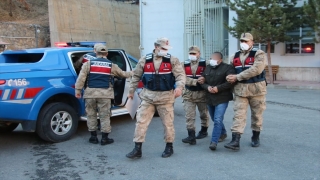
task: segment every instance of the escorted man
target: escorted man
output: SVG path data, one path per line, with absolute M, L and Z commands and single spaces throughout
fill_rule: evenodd
M 211 57 L 210 64 L 206 68 L 202 76 L 205 78 L 205 82 L 201 86 L 207 90 L 206 98 L 210 115 L 214 125 L 212 133 L 211 142 L 209 148 L 212 150 L 216 150 L 217 144 L 222 141 L 227 137 L 227 133 L 223 121 L 225 112 L 228 106 L 229 101 L 233 99 L 232 90 L 233 85 L 226 81 L 226 77 L 231 74 L 233 74 L 236 72 L 232 66 L 222 62 L 223 60 L 223 55 L 219 52 L 214 52 Z
M 181 96 L 185 83 L 185 77 L 182 66 L 177 58 L 168 54 L 168 49 L 172 49 L 167 38 L 158 38 L 154 44 L 155 49 L 151 53 L 140 59 L 134 71 L 134 74 L 131 81 L 128 97 L 133 99 L 133 95 L 141 78 L 145 87 L 140 94 L 142 101 L 140 106 L 137 111 L 137 121 L 134 136 L 135 148 L 125 156 L 132 159 L 141 157 L 142 153 L 141 148 L 142 144 L 145 140 L 146 132 L 154 114 L 156 108 L 162 121 L 164 128 L 164 137 L 166 144 L 165 150 L 162 154 L 162 158 L 170 157 L 173 153 L 173 143 L 175 138 L 173 105 L 175 98 Z
M 266 88 L 266 84 L 265 73 L 264 69 L 266 65 L 265 53 L 261 50 L 257 50 L 253 49 L 253 36 L 249 33 L 241 33 L 240 44 L 241 50 L 235 53 L 234 57 L 231 58 L 231 63 L 235 68 L 237 75 L 230 75 L 226 78 L 228 82 L 232 83 L 236 83 L 234 87 L 235 102 L 234 103 L 234 112 L 233 125 L 231 129 L 232 133 L 232 141 L 224 146 L 229 149 L 238 150 L 240 147 L 239 143 L 241 134 L 243 134 L 246 124 L 247 110 L 249 104 L 251 111 L 251 117 L 252 141 L 251 143 L 252 147 L 257 147 L 260 145 L 259 136 L 262 129 L 263 113 L 266 108 L 266 100 L 265 96 L 267 92 Z
M 133 72 L 125 72 L 121 70 L 118 66 L 106 58 L 108 54 L 108 50 L 106 46 L 102 45 L 97 45 L 96 52 L 97 58 L 84 63 L 81 70 L 76 82 L 75 87 L 75 95 L 77 98 L 81 98 L 81 90 L 85 85 L 85 90 L 83 98 L 85 99 L 86 111 L 88 120 L 87 121 L 88 128 L 91 134 L 89 141 L 90 143 L 97 144 L 99 143 L 96 130 L 98 129 L 97 113 L 97 109 L 98 109 L 101 126 L 102 137 L 101 141 L 101 145 L 112 144 L 115 140 L 108 138 L 108 134 L 111 132 L 110 119 L 111 114 L 110 110 L 111 106 L 111 101 L 114 97 L 113 84 L 113 76 L 127 78 L 131 76 Z
M 93 51 L 95 52 L 92 52 L 85 54 L 81 57 L 73 64 L 75 69 L 77 73 L 78 75 L 78 73 L 81 69 L 82 65 L 86 62 L 91 60 L 96 59 L 96 50 L 98 46 L 104 46 L 104 44 L 100 43 L 96 43 L 94 46 Z
M 185 117 L 186 119 L 186 124 L 188 133 L 188 137 L 183 139 L 182 138 L 182 142 L 192 145 L 196 144 L 196 139 L 200 139 L 204 138 L 208 135 L 207 131 L 209 124 L 209 118 L 207 106 L 206 101 L 206 92 L 200 85 L 198 79 L 202 74 L 206 66 L 206 60 L 200 57 L 200 49 L 196 46 L 191 46 L 189 49 L 189 58 L 183 63 L 186 76 L 186 82 L 185 89 L 182 96 L 183 97 L 184 109 L 186 113 Z M 196 137 L 195 134 L 195 130 L 196 106 L 200 114 L 201 124 L 201 129 Z

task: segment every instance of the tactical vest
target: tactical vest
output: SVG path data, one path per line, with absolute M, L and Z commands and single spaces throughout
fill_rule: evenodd
M 185 72 L 187 77 L 189 77 L 193 79 L 198 79 L 202 74 L 205 69 L 206 65 L 206 61 L 205 60 L 201 58 L 198 65 L 195 75 L 193 75 L 191 68 L 191 64 L 189 60 L 186 60 L 184 64 Z M 200 86 L 201 85 L 197 83 L 197 86 L 186 86 L 188 85 L 184 86 L 187 87 L 185 88 L 191 91 L 200 91 L 204 89 Z
M 153 61 L 153 54 L 151 53 L 146 55 L 146 61 L 144 67 L 144 72 L 142 80 L 143 83 L 145 88 L 152 91 L 168 91 L 174 89 L 175 79 L 172 72 L 172 67 L 170 59 L 171 59 L 171 55 L 169 54 L 163 57 L 162 56 L 162 61 L 160 66 L 158 72 L 156 72 Z
M 112 63 L 110 60 L 103 58 L 95 58 L 97 59 L 90 60 L 90 70 L 89 75 L 87 79 L 87 86 L 90 88 L 109 88 L 109 84 L 112 83 L 112 78 L 111 73 Z
M 82 63 L 86 63 L 85 62 L 93 60 L 97 58 L 95 53 L 88 53 L 84 55 L 83 58 Z
M 235 68 L 237 74 L 238 74 L 250 68 L 254 63 L 254 58 L 257 51 L 251 50 L 249 53 L 249 54 L 244 63 L 244 65 L 242 65 L 240 58 L 240 51 L 237 52 L 234 57 L 233 61 L 233 65 Z M 242 83 L 254 83 L 258 82 L 265 81 L 265 70 L 262 70 L 264 71 L 260 74 L 247 80 L 239 81 Z

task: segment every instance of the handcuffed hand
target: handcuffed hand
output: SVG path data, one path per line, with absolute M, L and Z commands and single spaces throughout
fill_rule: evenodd
M 218 93 L 218 89 L 215 85 L 215 87 L 209 86 L 208 88 L 208 92 L 213 93 Z
M 215 87 L 213 87 L 213 91 L 214 93 L 218 93 L 218 89 L 215 85 Z

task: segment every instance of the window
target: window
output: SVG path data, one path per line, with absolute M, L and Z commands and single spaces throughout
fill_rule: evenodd
M 43 58 L 44 54 L 45 53 L 28 53 L 22 54 L 19 53 L 15 54 L 2 54 L 3 56 L 3 58 L 1 58 L 1 62 L 4 63 L 34 63 L 38 62 Z
M 83 55 L 88 53 L 90 52 L 80 52 L 78 53 L 72 53 L 70 56 L 71 61 L 72 59 L 73 66 L 75 70 L 77 75 L 79 75 L 79 74 L 81 70 L 83 59 Z
M 129 57 L 130 63 L 133 69 L 135 69 L 136 65 L 137 65 L 137 61 L 136 61 L 133 59 Z
M 124 59 L 120 53 L 121 52 L 115 51 L 109 51 L 108 54 L 107 59 L 111 60 L 112 62 L 113 63 L 118 65 L 118 67 L 124 71 L 126 71 L 126 63 Z
M 265 52 L 266 54 L 267 52 L 267 44 L 265 43 L 257 43 L 253 45 L 253 47 L 261 50 Z M 275 44 L 273 43 L 271 43 L 271 47 L 270 52 L 273 53 L 274 53 L 274 48 Z
M 286 53 L 302 54 L 309 53 L 313 54 L 315 50 L 315 45 L 314 41 L 315 33 L 310 27 L 301 27 L 293 31 L 288 32 L 287 35 L 289 35 L 291 37 L 291 41 L 290 42 L 286 42 Z
M 135 69 L 137 64 L 139 60 L 127 53 L 126 54 L 129 60 L 130 64 L 133 69 Z

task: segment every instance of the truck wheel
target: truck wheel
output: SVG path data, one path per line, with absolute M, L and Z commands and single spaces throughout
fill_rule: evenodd
M 52 103 L 45 106 L 41 111 L 38 117 L 36 130 L 38 135 L 43 139 L 47 141 L 54 142 L 60 142 L 65 141 L 71 138 L 72 135 L 76 132 L 78 125 L 79 118 L 78 117 L 76 112 L 72 107 L 67 104 L 58 102 L 60 103 Z
M 8 133 L 14 131 L 19 124 L 20 123 L 5 122 L 0 122 L 0 133 Z

